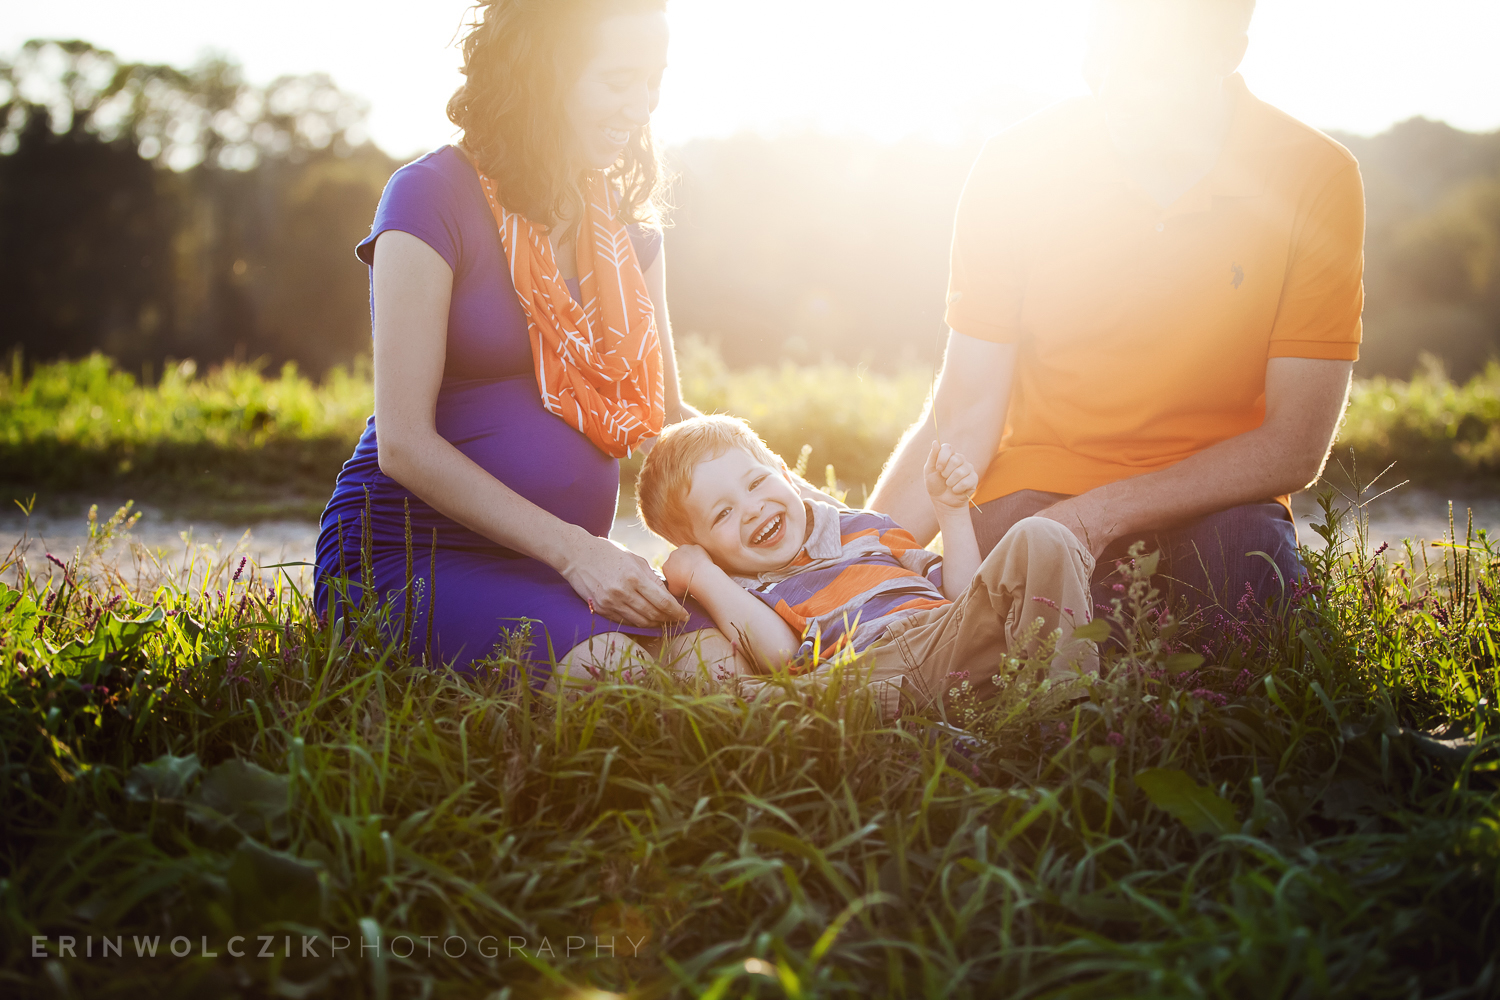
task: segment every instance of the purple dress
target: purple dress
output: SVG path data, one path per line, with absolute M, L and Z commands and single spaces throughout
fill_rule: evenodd
M 386 186 L 369 236 L 356 248 L 359 258 L 372 265 L 375 240 L 387 230 L 400 230 L 420 238 L 442 256 L 453 271 L 445 366 L 435 411 L 436 431 L 472 460 L 519 495 L 564 520 L 606 538 L 616 510 L 620 464 L 541 405 L 525 317 L 512 284 L 497 228 L 474 171 L 458 148 L 446 146 L 400 168 Z M 349 598 L 360 599 L 362 538 L 369 537 L 368 558 L 375 591 L 391 605 L 392 628 L 402 626 L 406 584 L 405 504 L 409 503 L 416 594 L 410 651 L 419 655 L 426 649 L 429 609 L 435 606 L 431 649 L 436 661 L 462 668 L 490 654 L 524 620 L 530 621 L 532 672 L 594 634 L 614 631 L 658 637 L 662 630 L 628 627 L 594 614 L 560 574 L 547 565 L 503 547 L 439 513 L 379 470 L 375 422 L 372 415 L 352 456 L 343 467 L 322 518 L 316 556 L 317 606 L 328 609 L 334 578 L 347 577 Z M 660 233 L 632 225 L 630 235 L 642 268 L 648 268 L 660 250 Z M 713 627 L 697 607 L 692 619 L 678 631 Z M 436 534 L 436 581 L 429 573 Z M 579 294 L 576 281 L 567 282 L 575 297 Z

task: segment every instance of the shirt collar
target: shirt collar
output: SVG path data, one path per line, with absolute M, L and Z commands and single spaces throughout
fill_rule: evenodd
M 1237 73 L 1226 79 L 1225 88 L 1231 96 L 1233 106 L 1230 127 L 1218 159 L 1214 166 L 1197 185 L 1161 213 L 1167 217 L 1211 210 L 1216 197 L 1234 198 L 1259 196 L 1265 192 L 1268 153 L 1265 147 L 1265 122 L 1270 109 L 1251 94 L 1242 76 Z M 1096 111 L 1100 140 L 1098 155 L 1112 163 L 1111 169 L 1119 172 L 1119 183 L 1133 189 L 1120 164 L 1119 156 L 1109 139 L 1102 114 Z
M 1242 76 L 1237 73 L 1226 80 L 1226 88 L 1233 97 L 1234 107 L 1230 130 L 1218 163 L 1208 177 L 1205 188 L 1215 195 L 1225 197 L 1253 197 L 1264 193 L 1266 183 L 1267 151 L 1265 147 L 1265 120 L 1269 109 L 1249 91 Z
M 840 524 L 840 512 L 838 508 L 825 502 L 816 500 L 809 500 L 805 502 L 812 523 L 812 528 L 804 548 L 809 558 L 815 561 L 831 559 L 837 559 L 842 553 L 842 536 Z

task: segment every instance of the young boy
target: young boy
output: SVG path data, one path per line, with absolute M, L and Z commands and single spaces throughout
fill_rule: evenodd
M 919 705 L 941 704 L 942 692 L 957 685 L 959 671 L 982 700 L 996 690 L 991 682 L 1007 655 L 1020 653 L 1021 635 L 1039 617 L 1043 636 L 1062 630 L 1051 672 L 1059 678 L 1098 668 L 1093 643 L 1070 638 L 1073 628 L 1089 619 L 1092 556 L 1062 524 L 1036 516 L 1019 521 L 981 564 L 967 505 L 979 479 L 972 465 L 948 446 L 934 444 L 924 470 L 926 485 L 945 542 L 943 558 L 920 547 L 909 533 L 883 514 L 803 498 L 787 467 L 743 420 L 707 415 L 670 426 L 644 460 L 637 487 L 639 512 L 647 527 L 678 546 L 662 567 L 669 590 L 679 598 L 692 594 L 726 637 L 739 643 L 755 666 L 776 666 L 816 651 L 820 663 L 847 647 L 870 656 L 864 665 L 887 719 L 895 715 L 902 692 Z

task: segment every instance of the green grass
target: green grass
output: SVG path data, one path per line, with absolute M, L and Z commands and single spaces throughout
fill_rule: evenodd
M 1500 474 L 1500 362 L 1491 361 L 1485 370 L 1460 386 L 1449 379 L 1434 359 L 1429 358 L 1409 382 L 1378 377 L 1356 383 L 1340 437 L 1340 445 L 1353 447 L 1363 466 L 1378 469 L 1396 461 L 1398 478 L 1420 481 L 1477 481 L 1493 485 Z
M 424 670 L 390 647 L 377 608 L 321 623 L 298 593 L 250 569 L 207 569 L 191 591 L 132 592 L 92 554 L 0 591 L 0 976 L 7 996 L 740 997 L 1482 997 L 1500 992 L 1500 830 L 1495 599 L 1500 553 L 1489 537 L 1468 537 L 1404 563 L 1362 550 L 1308 550 L 1312 579 L 1286 614 L 1243 629 L 1220 622 L 1196 636 L 1161 614 L 1144 580 L 1129 580 L 1115 617 L 1126 642 L 1082 700 L 1064 704 L 1035 684 L 1036 661 L 1014 662 L 1003 691 L 955 700 L 963 735 L 912 715 L 881 728 L 859 690 L 807 691 L 787 677 L 750 702 L 707 681 L 679 682 L 654 667 L 553 697 L 505 682 L 515 663 L 497 651 L 490 675 L 472 680 Z M 135 959 L 132 938 L 160 936 L 161 958 Z M 119 935 L 127 957 L 99 958 L 103 938 Z M 226 955 L 233 934 L 250 938 L 246 958 Z M 593 938 L 615 938 L 615 956 L 594 954 Z M 167 956 L 174 935 L 191 944 L 190 957 Z
M 272 376 L 253 365 L 232 364 L 199 374 L 190 362 L 170 367 L 161 378 L 146 384 L 97 355 L 80 362 L 40 365 L 23 377 L 17 358 L 9 374 L 0 373 L 0 502 L 40 494 L 43 505 L 61 494 L 132 497 L 183 517 L 245 522 L 277 517 L 315 518 L 374 407 L 367 361 L 315 383 L 289 367 Z M 833 464 L 856 503 L 871 487 L 904 429 L 920 414 L 934 373 L 915 369 L 893 376 L 833 363 L 730 371 L 710 346 L 686 337 L 679 350 L 684 396 L 700 408 L 745 416 L 788 461 L 810 445 L 812 477 Z M 1380 378 L 1357 381 L 1338 447 L 1365 470 L 1398 463 L 1390 482 L 1408 479 L 1429 485 L 1492 486 L 1500 474 L 1500 363 L 1461 386 L 1430 365 L 1407 383 Z M 622 479 L 628 495 L 637 465 L 627 461 Z
M 84 360 L 40 365 L 24 376 L 17 355 L 8 376 L 0 376 L 0 499 L 73 491 L 126 495 L 171 507 L 185 516 L 243 520 L 272 516 L 316 516 L 374 405 L 368 369 L 336 370 L 319 384 L 301 376 L 291 364 L 272 377 L 255 365 L 228 364 L 201 375 L 191 361 L 168 367 L 159 380 L 145 384 L 98 354 Z

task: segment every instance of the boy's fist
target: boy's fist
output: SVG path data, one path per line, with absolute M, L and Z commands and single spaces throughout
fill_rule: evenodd
M 716 568 L 705 550 L 698 545 L 686 544 L 674 549 L 668 556 L 662 567 L 662 572 L 669 592 L 681 601 L 689 592 L 695 576 L 706 567 Z
M 942 508 L 965 509 L 978 485 L 978 475 L 973 465 L 949 445 L 935 442 L 929 454 L 924 472 L 926 488 L 935 507 Z

